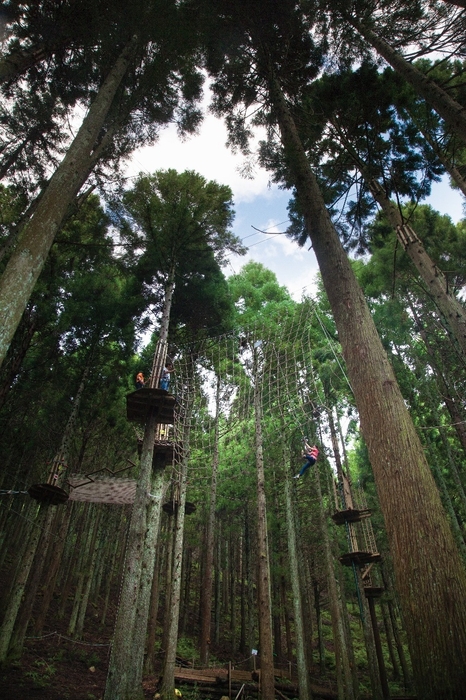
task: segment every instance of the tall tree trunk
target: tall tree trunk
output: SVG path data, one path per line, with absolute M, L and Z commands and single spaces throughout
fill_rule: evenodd
M 91 541 L 90 548 L 90 554 L 86 563 L 85 579 L 85 583 L 79 607 L 74 636 L 77 639 L 82 639 L 85 618 L 89 600 L 91 589 L 95 574 L 97 557 L 102 554 L 101 545 L 97 546 L 97 538 L 99 531 L 102 512 L 102 508 L 98 508 L 97 512 L 94 515 L 94 534 Z
M 155 647 L 157 636 L 157 624 L 159 604 L 160 594 L 160 575 L 161 564 L 162 550 L 159 537 L 155 559 L 155 566 L 153 576 L 151 593 L 150 608 L 147 633 L 146 654 L 144 665 L 144 675 L 151 675 L 155 673 Z
M 151 592 L 155 577 L 158 573 L 156 567 L 156 555 L 163 501 L 166 490 L 165 473 L 164 468 L 157 468 L 153 474 L 149 501 L 147 505 L 146 522 L 146 528 L 140 585 L 133 635 L 133 648 L 143 651 L 137 655 L 129 672 L 134 678 L 128 682 L 130 686 L 138 687 L 142 684 L 144 657 L 144 651 L 146 644 L 146 636 L 150 607 Z
M 395 646 L 392 624 L 388 612 L 386 604 L 382 602 L 381 605 L 381 609 L 386 638 L 390 661 L 393 669 L 392 677 L 395 682 L 399 682 L 401 675 L 398 661 L 396 653 Z
M 326 575 L 328 588 L 335 654 L 338 700 L 356 700 L 358 696 L 358 689 L 354 682 L 351 664 L 351 657 L 350 653 L 351 639 L 347 639 L 347 630 L 342 616 L 348 613 L 344 609 L 341 592 L 334 569 L 334 558 L 332 554 L 330 540 L 323 503 L 319 471 L 316 467 L 314 470 L 319 517 L 319 523 L 323 546 Z
M 386 573 L 384 564 L 382 561 L 380 568 L 384 588 L 388 596 L 387 604 L 395 643 L 402 671 L 405 689 L 410 689 L 412 685 L 411 677 L 403 643 L 400 636 L 398 624 L 395 613 L 394 594 L 393 588 L 390 577 Z
M 397 237 L 425 285 L 426 292 L 430 295 L 452 332 L 465 359 L 466 357 L 466 311 L 457 298 L 449 292 L 449 286 L 444 274 L 433 261 L 426 251 L 420 239 L 410 225 L 405 222 L 399 209 L 389 198 L 379 181 L 371 176 L 370 169 L 360 158 L 352 146 L 342 134 L 340 129 L 336 126 L 343 144 L 361 173 L 375 200 L 379 205 L 396 233 Z
M 217 534 L 216 561 L 215 576 L 215 636 L 214 638 L 216 647 L 220 642 L 220 629 L 221 607 L 221 547 L 222 541 L 221 537 L 222 523 L 219 518 L 216 530 Z
M 366 25 L 345 14 L 345 18 L 392 67 L 395 71 L 405 79 L 413 88 L 442 118 L 452 132 L 457 134 L 466 144 L 466 115 L 463 106 L 450 97 L 443 89 L 392 48 L 389 43 L 379 36 Z
M 256 346 L 253 350 L 254 356 L 254 401 L 256 465 L 257 471 L 257 536 L 258 558 L 258 580 L 257 584 L 260 650 L 261 688 L 261 700 L 275 700 L 274 677 L 273 644 L 272 629 L 271 606 L 270 568 L 267 525 L 264 460 L 263 455 L 262 432 L 262 402 L 261 379 L 259 367 L 259 350 Z
M 441 147 L 436 140 L 427 130 L 422 128 L 417 124 L 418 127 L 423 136 L 429 144 L 435 154 L 453 181 L 458 187 L 460 189 L 464 196 L 466 196 L 466 181 L 458 169 L 447 155 L 445 155 Z M 411 116 L 415 124 L 417 120 Z
M 293 504 L 291 494 L 292 487 L 290 473 L 289 469 L 285 469 L 285 480 L 284 485 L 285 509 L 290 575 L 293 599 L 294 621 L 296 641 L 296 654 L 298 673 L 299 700 L 312 700 L 312 695 L 310 683 L 310 670 L 308 666 L 306 651 L 304 644 L 305 637 L 304 628 L 303 609 L 301 597 L 300 577 L 299 575 L 296 532 L 293 511 Z M 284 464 L 287 464 L 287 456 L 283 453 L 283 458 Z M 285 446 L 283 446 L 283 452 L 285 452 Z
M 200 663 L 207 666 L 211 632 L 211 621 L 213 570 L 214 538 L 214 533 L 216 502 L 217 479 L 219 460 L 219 425 L 220 403 L 220 391 L 221 387 L 220 376 L 217 377 L 215 431 L 212 460 L 212 472 L 206 535 L 205 550 L 204 573 L 201 589 L 201 623 L 200 646 Z
M 135 687 L 130 684 L 133 679 L 132 666 L 138 663 L 139 655 L 144 653 L 144 645 L 142 649 L 133 649 L 133 638 L 139 594 L 143 553 L 146 529 L 146 511 L 152 466 L 154 444 L 157 421 L 157 413 L 152 409 L 148 416 L 145 428 L 141 457 L 140 472 L 132 511 L 123 572 L 123 577 L 111 651 L 104 700 L 143 700 L 142 686 Z
M 32 217 L 22 230 L 18 243 L 0 279 L 0 366 L 3 361 L 30 296 L 43 267 L 56 234 L 68 209 L 70 203 L 89 174 L 89 167 L 92 160 L 92 152 L 116 93 L 127 70 L 136 44 L 135 37 L 125 48 L 106 78 L 68 151 L 52 177 Z
M 36 553 L 37 547 L 42 531 L 43 523 L 46 517 L 47 510 L 50 506 L 40 505 L 34 522 L 32 526 L 32 532 L 29 533 L 27 546 L 22 558 L 19 569 L 17 573 L 13 590 L 9 598 L 2 625 L 0 628 L 0 664 L 6 663 L 7 658 L 14 626 L 27 582 L 32 564 Z
M 381 207 L 395 231 L 398 239 L 414 265 L 424 283 L 427 293 L 431 296 L 451 330 L 456 340 L 464 358 L 466 358 L 466 311 L 457 298 L 448 291 L 448 283 L 443 273 L 431 259 L 418 236 L 409 224 L 405 223 L 399 209 L 390 201 L 380 183 L 374 179 L 370 179 L 368 185 L 372 194 Z
M 367 446 L 393 557 L 398 591 L 402 607 L 414 669 L 417 693 L 425 700 L 453 700 L 463 693 L 466 677 L 466 574 L 435 484 L 421 445 L 363 295 L 331 221 L 316 179 L 310 168 L 295 125 L 278 84 L 271 80 L 270 94 L 279 124 L 288 164 L 295 184 L 334 317 L 361 421 L 361 427 Z
M 47 510 L 43 525 L 42 535 L 38 545 L 33 565 L 30 572 L 25 590 L 25 594 L 14 629 L 10 644 L 9 653 L 9 657 L 19 659 L 22 655 L 24 641 L 36 598 L 37 591 L 39 586 L 45 562 L 47 550 L 55 516 L 57 515 L 56 510 L 49 507 Z
M 187 482 L 187 469 L 189 457 L 190 422 L 193 397 L 188 391 L 183 419 L 183 428 L 180 436 L 182 448 L 181 462 L 178 466 L 180 470 L 180 477 L 178 507 L 176 513 L 176 520 L 172 577 L 170 597 L 171 602 L 167 641 L 163 667 L 162 682 L 160 690 L 161 697 L 165 700 L 172 700 L 174 696 L 174 679 L 176 660 L 176 650 L 178 638 L 178 629 L 180 606 L 183 553 L 184 529 Z M 190 382 L 188 379 L 188 387 Z
M 236 546 L 235 548 L 232 534 L 230 532 L 229 546 L 230 552 L 229 571 L 228 571 L 230 587 L 229 603 L 230 611 L 229 609 L 230 623 L 230 644 L 231 656 L 234 657 L 236 650 L 236 586 L 237 582 L 236 575 Z
M 157 424 L 157 409 L 150 408 L 146 422 L 140 464 L 140 470 L 129 530 L 123 579 L 106 684 L 104 700 L 143 700 L 142 680 L 143 662 L 149 605 L 144 602 L 144 618 L 140 606 L 140 592 L 143 567 L 151 567 L 144 558 L 144 546 L 147 529 L 146 511 L 150 497 L 150 490 L 154 448 Z M 154 357 L 154 366 L 157 358 L 164 358 L 166 351 L 170 314 L 175 286 L 174 268 L 169 277 L 165 291 L 164 303 L 160 333 Z M 144 637 L 138 637 L 139 643 L 134 645 L 136 623 L 144 628 Z M 157 507 L 161 506 L 161 491 L 157 491 Z M 148 601 L 147 588 L 143 583 L 144 601 Z M 156 386 L 153 375 L 150 386 Z
M 44 592 L 39 611 L 35 617 L 33 632 L 35 637 L 41 634 L 54 592 L 56 580 L 63 552 L 65 542 L 69 526 L 72 507 L 66 509 L 61 511 L 61 518 L 55 520 L 54 527 L 54 534 L 58 536 L 53 548 L 53 555 L 51 559 L 49 568 L 47 572 L 47 576 L 43 584 L 43 588 Z
M 368 669 L 371 686 L 373 700 L 387 700 L 386 689 L 386 676 L 384 667 L 378 669 L 378 658 L 376 650 L 372 616 L 370 611 L 369 602 L 364 593 L 364 584 L 360 568 L 353 565 L 353 571 L 355 580 L 355 584 L 358 590 L 358 595 L 360 606 L 360 614 L 368 665 Z
M 429 364 L 436 378 L 439 394 L 441 396 L 450 415 L 453 426 L 463 450 L 466 452 L 466 424 L 464 421 L 464 416 L 460 411 L 458 407 L 458 399 L 461 402 L 462 397 L 454 398 L 451 393 L 450 387 L 445 376 L 448 367 L 436 361 L 435 354 L 427 332 L 417 313 L 414 305 L 411 301 L 410 308 L 418 327 L 420 335 L 423 341 L 429 358 Z

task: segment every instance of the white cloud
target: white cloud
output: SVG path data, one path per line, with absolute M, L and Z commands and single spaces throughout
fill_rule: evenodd
M 194 170 L 209 180 L 214 180 L 221 184 L 227 184 L 232 188 L 235 203 L 249 202 L 259 195 L 271 197 L 272 193 L 269 187 L 269 173 L 256 166 L 253 179 L 246 179 L 239 173 L 245 161 L 244 155 L 234 154 L 226 148 L 227 132 L 223 121 L 207 113 L 197 135 L 181 140 L 174 124 L 170 125 L 161 132 L 158 142 L 153 146 L 141 148 L 135 152 L 127 171 L 127 177 L 135 176 L 141 171 L 151 173 L 157 170 L 172 168 L 180 172 L 187 170 Z

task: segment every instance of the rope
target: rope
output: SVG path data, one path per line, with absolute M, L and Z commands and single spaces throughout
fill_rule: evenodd
M 39 640 L 54 636 L 56 636 L 72 643 L 84 646 L 103 647 L 111 647 L 110 643 L 96 643 L 82 642 L 63 635 L 55 631 L 45 635 L 34 637 L 27 637 L 24 639 L 33 640 Z

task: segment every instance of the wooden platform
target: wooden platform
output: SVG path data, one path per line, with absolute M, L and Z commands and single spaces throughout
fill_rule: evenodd
M 175 397 L 164 390 L 156 388 L 142 388 L 131 393 L 126 396 L 127 410 L 127 419 L 130 421 L 145 424 L 149 412 L 152 408 L 156 415 L 157 423 L 161 423 L 169 425 L 174 423 L 174 409 L 176 400 Z
M 383 587 L 365 586 L 363 590 L 366 597 L 367 598 L 380 598 L 383 593 L 385 589 Z
M 360 566 L 371 563 L 379 562 L 381 560 L 381 556 L 379 553 L 359 551 L 349 552 L 339 557 L 339 561 L 346 566 L 350 566 L 354 563 L 355 565 Z
M 337 525 L 342 525 L 347 522 L 352 523 L 359 522 L 362 520 L 371 516 L 371 509 L 348 509 L 341 511 L 337 511 L 331 516 L 334 521 Z
M 163 469 L 168 464 L 172 463 L 175 450 L 175 445 L 172 441 L 164 440 L 155 440 L 154 443 L 153 460 L 152 467 L 154 470 L 159 468 Z M 141 458 L 143 440 L 139 438 L 138 443 L 138 454 Z
M 69 497 L 68 493 L 61 488 L 47 483 L 42 484 L 33 484 L 28 490 L 29 495 L 36 500 L 47 505 L 58 505 L 63 504 L 67 501 Z
M 171 500 L 164 503 L 162 507 L 164 511 L 170 516 L 176 514 L 177 511 L 180 504 L 176 501 Z M 190 515 L 196 511 L 196 504 L 189 502 L 185 502 L 185 514 Z
M 174 442 L 169 440 L 157 440 L 157 438 L 154 442 L 154 454 L 156 453 L 165 454 L 172 459 L 175 446 Z M 138 455 L 141 456 L 142 450 L 143 440 L 138 438 Z

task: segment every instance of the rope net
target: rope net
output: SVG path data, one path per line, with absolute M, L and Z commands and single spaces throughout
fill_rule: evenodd
M 328 431 L 326 414 L 333 409 L 326 404 L 327 398 L 319 370 L 324 364 L 328 387 L 348 387 L 338 343 L 329 336 L 311 301 L 304 301 L 293 313 L 266 320 L 231 334 L 198 342 L 194 346 L 171 348 L 175 366 L 169 391 L 175 395 L 179 408 L 173 429 L 174 444 L 181 443 L 187 430 L 190 434 L 187 473 L 190 489 L 203 488 L 211 481 L 213 456 L 218 453 L 219 471 L 222 479 L 234 480 L 247 473 L 253 474 L 255 454 L 254 435 L 254 386 L 260 389 L 264 438 L 264 454 L 266 461 L 276 461 L 277 450 L 284 444 L 294 448 L 294 455 L 301 449 L 304 436 L 317 443 L 331 457 L 331 448 L 324 446 Z M 180 472 L 182 451 L 175 449 L 172 479 L 176 481 Z

